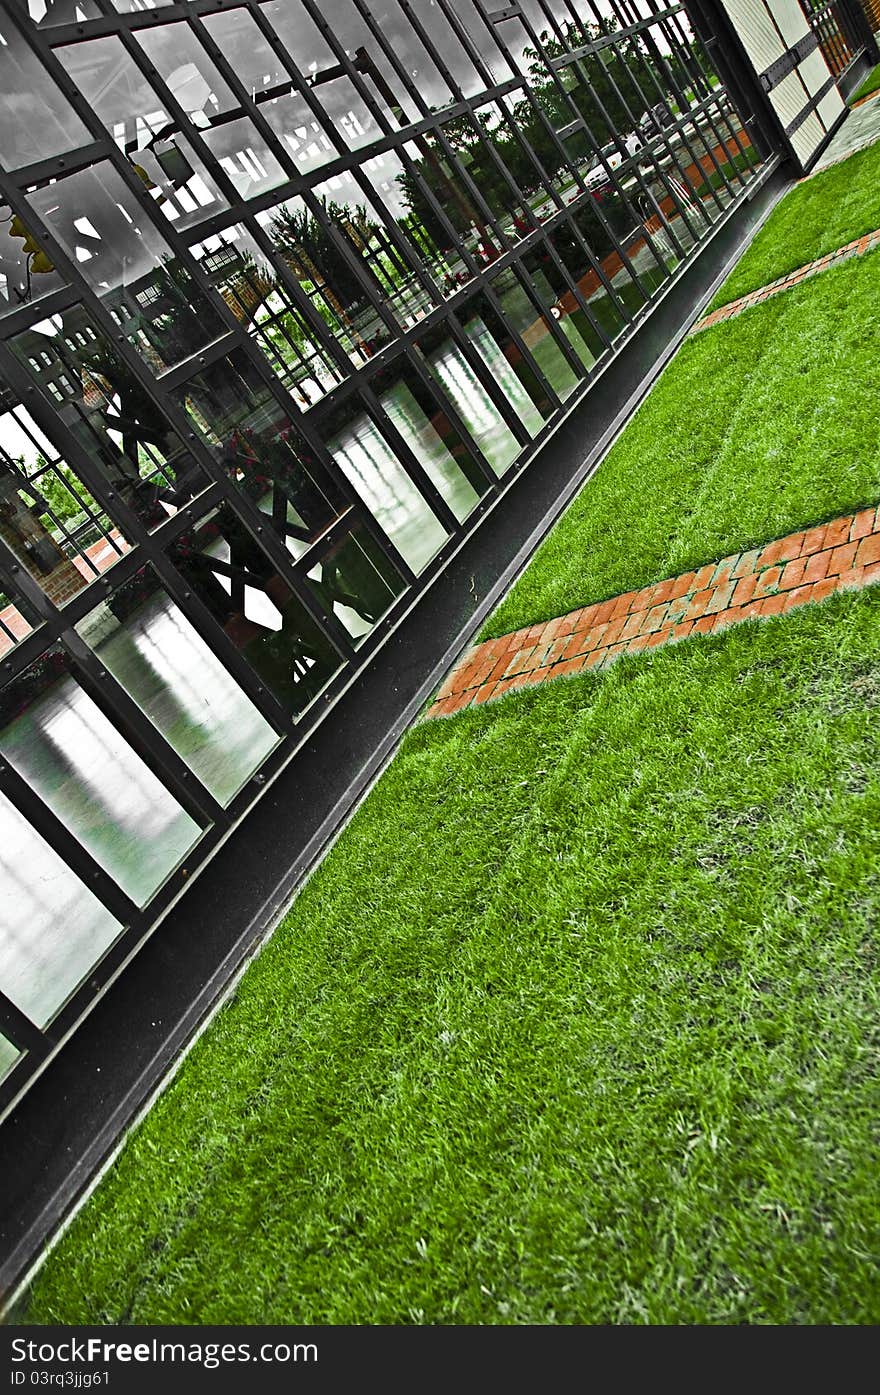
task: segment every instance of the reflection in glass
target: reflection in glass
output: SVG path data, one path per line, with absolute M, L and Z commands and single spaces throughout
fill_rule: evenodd
M 434 485 L 461 521 L 468 515 L 486 486 L 472 453 L 454 426 L 432 390 L 424 382 L 406 358 L 401 356 L 373 379 L 371 386 L 378 397 L 386 416 L 396 428 Z
M 342 624 L 356 646 L 365 638 L 404 588 L 404 583 L 363 525 L 357 525 L 336 536 L 317 564 L 306 575 L 311 588 L 328 614 L 333 614 Z
M 327 421 L 327 445 L 351 484 L 415 573 L 421 572 L 446 540 L 446 532 L 418 489 L 400 464 L 375 422 L 355 399 L 340 405 Z M 460 476 L 466 494 L 469 487 Z
M 78 476 L 62 459 L 22 405 L 0 415 L 0 536 L 53 602 L 60 606 L 110 567 L 131 547 L 117 526 L 102 511 Z
M 161 233 L 155 229 L 117 172 L 105 161 L 31 193 L 31 202 L 107 306 L 154 372 L 168 368 L 203 348 L 222 333 L 223 327 L 213 307 L 200 296 L 186 268 L 175 258 Z
M 116 37 L 106 37 L 55 49 L 56 55 L 129 161 L 165 218 L 183 229 L 228 205 L 200 157 L 166 111 L 155 90 Z
M 311 704 L 342 664 L 339 656 L 229 504 L 225 504 L 212 511 L 191 530 L 178 537 L 169 547 L 169 556 L 183 576 L 271 692 L 290 713 L 298 717 Z M 151 585 L 151 578 L 142 576 L 132 584 L 132 603 L 139 603 L 137 584 Z
M 2 1081 L 22 1054 L 20 1050 L 0 1034 L 0 1081 Z M 0 965 L 2 965 L 3 955 L 2 947 L 0 947 Z M 0 937 L 2 937 L 2 930 L 0 930 Z
M 3 689 L 0 699 L 0 751 L 106 871 L 136 903 L 143 906 L 199 837 L 201 830 L 128 745 L 72 676 L 65 652 L 56 645 Z
M 500 303 L 505 322 L 518 330 L 539 369 L 562 401 L 578 386 L 578 378 L 554 339 L 547 316 L 538 313 L 512 268 L 498 276 L 493 284 Z
M 320 344 L 315 332 L 303 317 L 275 268 L 252 237 L 240 224 L 192 245 L 191 251 L 240 323 L 244 324 L 276 374 L 301 407 L 308 408 L 344 377 L 331 356 Z
M 495 473 L 502 474 L 519 453 L 519 443 L 480 381 L 476 373 L 455 343 L 440 330 L 422 340 L 418 347 L 429 369 L 441 385 Z M 465 322 L 464 331 L 470 344 L 486 364 L 488 372 L 510 401 L 517 414 L 533 435 L 540 429 L 541 421 L 504 356 L 480 319 L 476 318 Z
M 14 169 L 86 144 L 91 138 L 87 129 L 13 24 L 0 12 L 0 52 L 2 56 L 2 80 L 0 84 L 0 159 L 7 168 Z
M 275 252 L 284 262 L 355 366 L 361 366 L 386 343 L 390 342 L 391 335 L 378 312 L 370 303 L 356 271 L 352 269 L 334 237 L 334 227 L 339 237 L 338 219 L 347 215 L 331 201 L 322 206 L 321 216 L 315 216 L 298 196 L 258 215 L 258 219 L 271 241 Z
M 161 587 L 148 567 L 138 578 L 136 594 L 143 599 L 133 610 L 128 590 L 102 604 L 76 625 L 81 637 L 94 648 L 100 660 L 147 715 L 169 743 L 219 802 L 227 805 L 280 739 Z
M 11 341 L 11 346 L 37 383 L 56 400 L 66 424 L 111 486 L 149 529 L 154 529 L 211 483 L 135 375 L 80 306 L 39 323 Z M 87 499 L 83 491 L 73 486 L 73 475 L 58 467 L 66 487 L 80 500 Z M 39 448 L 48 460 L 57 460 L 57 455 L 43 438 Z M 142 349 L 150 346 L 145 336 Z
M 0 867 L 7 894 L 0 901 L 0 980 L 5 994 L 41 1028 L 46 1025 L 120 934 L 122 927 L 6 798 L 0 794 Z
M 271 520 L 271 526 L 293 551 L 295 542 L 309 544 L 348 508 L 348 500 L 303 441 L 257 371 L 256 365 L 242 352 L 238 351 L 201 371 L 176 392 L 180 402 L 221 465 L 228 479 Z
M 0 657 L 4 657 L 17 644 L 40 625 L 41 620 L 31 605 L 22 598 L 9 582 L 0 580 Z
M 0 317 L 24 305 L 32 304 L 62 286 L 64 282 L 47 253 L 24 221 L 12 212 L 11 208 L 0 199 Z

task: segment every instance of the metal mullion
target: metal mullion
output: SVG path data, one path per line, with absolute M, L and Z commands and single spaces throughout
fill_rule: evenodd
M 73 668 L 79 683 L 107 719 L 195 822 L 203 829 L 213 824 L 221 828 L 228 827 L 227 813 L 193 771 L 183 760 L 143 710 L 74 629 L 62 638 L 73 659 Z
M 740 132 L 734 126 L 725 106 L 719 102 L 718 106 L 720 114 L 717 126 L 714 118 L 706 116 L 720 136 L 723 149 L 729 152 L 729 144 L 732 140 L 740 154 L 746 161 L 748 170 L 753 173 L 755 169 L 754 160 L 746 155 L 747 148 L 743 143 Z M 728 180 L 728 188 L 734 197 L 748 186 L 749 180 L 742 170 L 734 168 L 731 178 L 736 180 L 738 187 Z M 737 157 L 733 156 L 734 167 Z M 722 134 L 726 128 L 727 135 Z
M 50 1048 L 50 1042 L 41 1029 L 4 993 L 0 990 L 0 1030 L 10 1043 L 24 1052 L 32 1053 L 36 1062 L 46 1056 Z
M 70 657 L 70 666 L 74 676 L 105 717 L 190 816 L 203 828 L 213 821 L 223 825 L 227 819 L 222 808 L 201 784 L 157 729 L 74 629 L 72 620 L 59 609 L 25 568 L 4 558 L 23 597 L 44 620 Z M 5 542 L 0 538 L 0 559 L 8 552 Z
M 83 845 L 4 756 L 0 755 L 0 790 L 33 828 L 121 925 L 126 926 L 143 922 L 143 912 L 101 866 Z
M 75 288 L 68 286 L 62 286 L 37 300 L 28 302 L 12 310 L 5 312 L 0 320 L 0 339 L 9 339 L 28 330 L 33 325 L 57 313 L 62 313 L 75 305 L 78 299 Z M 0 189 L 4 176 L 0 175 Z M 5 198 L 0 191 L 0 202 Z
M 562 400 L 545 375 L 521 335 L 506 315 L 501 304 L 492 282 L 487 279 L 480 287 L 495 314 L 504 326 L 526 367 L 533 375 L 555 410 L 561 409 L 563 405 Z M 536 297 L 531 285 L 524 284 L 523 278 L 517 274 L 517 268 L 512 264 L 515 279 L 517 284 L 534 306 Z M 549 325 L 557 324 L 539 304 L 539 318 Z M 577 371 L 576 376 L 581 377 L 582 365 Z
M 700 240 L 690 223 L 686 210 L 669 185 L 659 165 L 659 151 L 658 162 L 655 166 L 655 175 L 667 189 L 674 202 L 680 206 L 680 215 L 695 244 Z M 620 62 L 636 89 L 642 102 L 648 105 L 646 96 L 636 76 L 635 71 L 614 41 L 611 46 L 616 59 Z M 610 69 L 605 68 L 614 93 L 633 123 L 633 131 L 637 126 L 637 122 L 629 102 Z M 586 87 L 594 96 L 606 122 L 616 132 L 616 125 L 610 122 L 604 107 L 599 101 L 587 69 L 577 60 L 574 65 Z M 694 195 L 695 189 L 686 176 L 677 154 L 666 140 L 665 155 L 674 163 L 685 187 Z M 623 162 L 617 172 L 619 176 L 628 169 L 636 176 L 637 182 L 642 183 L 641 163 L 638 153 Z M 658 203 L 658 211 L 674 244 L 678 247 L 682 260 L 687 254 Z M 700 212 L 706 227 L 711 226 L 711 221 L 700 203 Z M 598 15 L 595 5 L 590 1 L 590 7 L 594 15 Z M 546 10 L 545 0 L 537 0 L 540 5 Z M 681 133 L 683 141 L 688 144 L 683 129 Z M 648 186 L 645 191 L 652 198 Z M 617 12 L 612 0 L 612 8 Z M 689 153 L 694 156 L 688 145 Z
M 481 497 L 497 483 L 497 477 L 484 453 L 440 381 L 434 378 L 417 352 L 412 352 L 412 345 L 405 344 L 402 359 L 419 380 L 429 397 L 435 401 L 450 423 L 454 431 L 466 449 L 469 457 L 468 468 L 456 461 L 459 468 Z M 366 380 L 364 385 L 370 388 L 370 381 Z
M 565 223 L 568 231 L 582 251 L 591 269 L 597 276 L 625 322 L 631 323 L 634 317 L 625 302 L 620 299 L 609 277 L 575 221 L 571 204 L 567 204 L 556 189 L 542 162 L 505 107 L 501 106 L 509 129 L 513 131 L 517 141 L 534 163 L 544 187 L 557 206 L 557 211 L 551 220 L 546 220 L 538 225 L 543 232 L 549 222 L 549 235 Z M 590 196 L 582 189 L 576 197 L 576 208 L 585 209 L 584 198 Z M 600 334 L 605 337 L 605 332 L 599 327 Z
M 392 44 L 387 41 L 383 32 L 376 26 L 374 36 L 379 47 L 400 81 L 407 94 L 427 120 L 439 114 L 432 113 L 417 84 L 413 81 Z M 369 28 L 376 22 L 364 0 L 351 0 L 355 8 Z M 413 28 L 417 38 L 422 42 L 421 35 Z
M 259 109 L 259 105 L 245 87 L 220 47 L 201 23 L 198 15 L 189 15 L 187 21 L 227 84 L 236 96 L 240 106 L 260 132 L 286 172 L 291 179 L 303 177 L 291 155 Z M 342 154 L 346 147 L 337 138 L 317 100 L 312 100 L 305 90 L 307 86 L 295 64 L 291 63 L 291 91 L 302 98 Z M 248 7 L 248 13 L 254 16 L 255 12 Z
M 480 272 L 480 276 L 487 279 L 510 266 L 516 276 L 519 252 L 517 247 L 509 241 L 481 192 L 464 167 L 460 166 L 442 128 L 438 128 L 436 135 L 448 160 L 460 169 L 462 180 L 466 187 L 472 202 L 480 209 L 485 211 L 485 220 L 490 224 L 504 251 L 501 257 Z M 580 375 L 583 367 L 552 316 L 548 317 L 540 299 L 528 281 L 520 277 L 521 286 L 540 318 L 544 318 L 557 345 L 576 373 Z M 551 394 L 551 399 L 562 405 L 558 396 L 535 363 L 539 380 L 545 383 Z M 526 354 L 526 361 L 530 362 L 532 358 L 524 343 L 520 342 L 517 347 Z M 512 334 L 516 333 L 512 326 L 508 326 Z
M 565 282 L 595 331 L 605 342 L 607 347 L 611 348 L 611 343 L 604 331 L 600 329 L 588 307 L 588 303 L 582 295 L 578 284 L 570 274 L 551 246 L 549 235 L 545 233 L 542 225 L 536 217 L 529 202 L 522 194 L 504 162 L 498 154 L 490 139 L 483 135 L 485 144 L 496 167 L 524 208 L 528 210 L 528 215 L 533 224 L 533 232 L 540 233 L 542 243 L 547 249 Z M 560 210 L 565 207 L 558 195 L 556 195 Z M 499 107 L 505 116 L 507 115 L 505 108 Z M 530 275 L 524 265 L 525 256 L 522 261 L 525 272 Z M 555 223 L 551 227 L 551 232 L 559 224 Z
M 246 216 L 238 220 L 259 247 L 277 273 L 287 293 L 292 297 L 295 308 L 317 339 L 320 345 L 343 375 L 343 381 L 355 371 L 351 360 L 296 278 L 280 252 L 275 246 L 270 236 L 255 216 Z
M 513 131 L 518 142 L 538 171 L 543 184 L 560 210 L 565 212 L 569 229 L 584 252 L 591 267 L 599 277 L 626 322 L 631 323 L 633 318 L 628 308 L 618 296 L 610 280 L 575 222 L 570 206 L 563 201 L 543 163 L 503 102 L 498 102 L 499 106 L 504 115 L 506 125 Z M 647 299 L 643 289 L 625 251 L 603 216 L 599 213 L 600 221 L 611 237 L 618 254 L 641 293 Z M 567 166 L 573 169 L 564 147 L 547 119 L 546 114 L 542 112 L 544 128 L 549 131 Z M 515 67 L 512 56 L 505 41 L 496 33 L 495 41 L 509 65 Z M 578 171 L 574 171 L 576 185 L 579 187 L 578 206 L 583 206 L 580 201 L 589 195 Z M 485 15 L 483 0 L 473 0 L 479 11 Z M 533 111 L 540 110 L 539 104 L 530 99 Z M 589 138 L 595 146 L 591 133 L 587 132 Z
M 548 68 L 564 103 L 565 107 L 583 123 L 583 127 L 611 183 L 628 206 L 633 207 L 620 181 L 620 169 L 630 162 L 625 162 L 618 170 L 613 170 L 601 152 L 601 145 L 597 142 L 590 126 L 575 105 L 570 95 L 562 83 L 558 73 Z M 646 198 L 655 211 L 680 256 L 684 257 L 684 250 L 669 222 L 642 175 L 637 163 L 632 163 L 632 173 Z M 617 133 L 616 123 L 611 120 L 592 83 L 587 78 L 584 84 L 592 97 L 595 107 L 608 130 Z M 541 41 L 535 32 L 525 13 L 521 22 L 546 68 L 549 61 Z M 654 246 L 653 239 L 646 231 L 647 243 L 664 276 L 668 276 L 668 269 Z M 622 250 L 619 241 L 613 231 L 608 226 L 608 230 L 620 255 Z M 573 167 L 560 141 L 560 147 L 569 169 Z M 650 299 L 641 284 L 637 282 L 647 303 Z M 583 186 L 579 172 L 575 171 L 577 182 Z M 552 125 L 543 113 L 548 128 L 553 131 Z M 628 103 L 620 97 L 625 109 L 629 111 Z
M 90 167 L 106 156 L 110 146 L 114 144 L 108 133 L 104 132 L 98 139 L 94 138 L 90 144 L 75 149 L 60 156 L 53 156 L 6 173 L 8 178 L 23 189 L 29 189 Z M 66 87 L 70 88 L 70 81 L 68 77 Z
M 353 652 L 341 626 L 334 622 L 326 629 L 319 616 L 321 612 L 312 594 L 302 591 L 290 564 L 290 554 L 271 531 L 268 535 L 262 521 L 264 517 L 243 492 L 236 490 L 228 481 L 210 449 L 199 440 L 183 410 L 167 397 L 154 376 L 146 373 L 144 363 L 115 323 L 101 300 L 83 280 L 81 298 L 105 333 L 116 345 L 116 351 L 181 438 L 189 441 L 191 452 L 210 478 L 218 482 L 228 490 L 227 496 L 238 515 L 301 602 L 341 656 L 346 659 Z M 284 411 L 289 414 L 292 399 L 279 383 L 261 354 L 248 353 L 248 358 Z M 37 234 L 48 246 L 56 265 L 76 284 L 80 279 L 61 245 L 48 231 Z
M 363 383 L 357 395 L 362 408 L 391 448 L 396 458 L 412 481 L 417 487 L 449 535 L 457 534 L 461 529 L 462 525 L 401 434 L 390 420 L 370 384 Z
M 287 727 L 286 712 L 274 698 L 267 699 L 259 679 L 202 602 L 192 595 L 182 576 L 168 559 L 164 546 L 164 525 L 152 535 L 134 512 L 109 485 L 90 455 L 71 431 L 62 457 L 84 481 L 95 499 L 118 524 L 137 550 L 137 556 L 151 563 L 182 610 L 207 644 L 243 689 L 251 701 L 276 730 L 283 733 Z M 9 347 L 0 344 L 0 369 L 39 427 L 51 441 L 58 424 L 56 407 L 41 389 L 37 389 Z M 229 499 L 231 486 L 224 480 L 220 486 L 215 480 L 209 488 L 217 491 L 225 502 Z M 191 521 L 198 499 L 175 516 Z M 110 577 L 104 577 L 103 584 L 105 591 L 111 588 Z
M 653 25 L 649 25 L 642 38 L 648 49 L 654 51 L 656 63 L 662 62 L 673 78 L 673 87 L 683 102 L 685 89 L 680 84 L 671 65 L 660 52 L 653 30 Z M 693 163 L 702 171 L 702 163 L 691 144 L 687 129 L 688 117 L 684 117 L 675 127 Z M 654 19 L 669 45 L 671 53 L 678 58 L 681 38 L 673 29 L 667 28 L 664 19 Z M 708 155 L 717 172 L 731 193 L 732 188 L 727 178 L 722 172 L 722 166 L 715 157 L 713 149 L 698 132 L 698 137 L 706 143 Z M 657 81 L 657 77 L 652 66 L 642 58 L 642 67 L 648 72 L 661 100 L 665 102 L 665 96 Z M 715 190 L 709 189 L 720 213 L 724 211 L 725 206 Z M 687 177 L 676 158 L 676 163 L 692 194 L 696 195 L 696 188 Z M 718 140 L 719 134 L 708 109 L 705 114 L 714 136 Z M 634 75 L 633 79 L 640 94 L 644 95 L 640 82 Z M 657 0 L 647 0 L 653 12 Z M 610 0 L 613 10 L 618 11 L 614 0 Z M 699 204 L 705 218 L 702 199 Z M 706 218 L 707 226 L 715 220 Z M 726 143 L 722 140 L 722 147 L 726 149 Z M 591 8 L 595 10 L 595 6 L 591 0 Z M 686 68 L 683 75 L 688 76 Z
M 580 190 L 580 199 L 591 197 L 580 173 L 571 160 L 558 133 L 530 87 L 525 87 L 525 97 L 534 115 L 547 133 Z M 650 300 L 650 295 L 645 289 L 624 245 L 610 225 L 600 205 L 591 199 L 591 205 L 622 263 L 646 303 Z M 615 171 L 611 170 L 601 153 L 592 131 L 578 114 L 584 130 L 607 174 L 610 182 L 633 212 L 634 216 L 638 216 L 616 177 Z M 648 245 L 660 269 L 667 275 L 666 267 L 649 236 Z M 569 111 L 575 110 L 564 88 L 558 83 L 559 88 Z M 526 31 L 534 38 L 531 28 Z
M 303 194 L 303 201 L 313 218 L 320 222 L 355 276 L 358 283 L 380 320 L 394 339 L 400 336 L 402 328 L 395 317 L 387 307 L 378 285 L 362 260 L 356 253 L 350 241 L 327 214 L 321 202 L 312 189 Z
M 478 382 L 500 414 L 507 427 L 515 437 L 521 447 L 527 446 L 532 439 L 515 409 L 473 343 L 466 334 L 457 310 L 449 309 L 445 317 L 445 324 L 451 338 L 464 359 L 473 372 Z M 493 470 L 492 475 L 493 484 L 497 478 Z M 473 299 L 476 292 L 468 298 Z M 418 354 L 413 356 L 418 359 Z
M 154 372 L 152 376 L 165 393 L 173 391 L 203 369 L 210 367 L 242 346 L 242 335 L 230 329 L 223 335 L 163 372 Z
M 405 343 L 427 330 L 441 318 L 447 319 L 453 329 L 453 336 L 481 385 L 500 412 L 509 427 L 522 445 L 531 440 L 521 421 L 480 356 L 467 339 L 458 322 L 449 310 L 449 300 L 444 298 L 430 322 L 426 320 L 410 328 Z M 478 267 L 472 255 L 449 220 L 429 184 L 421 178 L 417 165 L 402 148 L 399 156 L 411 176 L 416 180 L 434 215 L 439 218 L 470 272 L 475 286 L 479 285 L 486 272 Z M 468 431 L 465 439 L 473 439 Z M 468 294 L 468 288 L 462 288 L 463 293 Z M 491 472 L 492 482 L 497 477 Z
M 355 381 L 354 367 L 326 324 L 304 293 L 280 254 L 275 251 L 271 239 L 255 218 L 244 219 L 244 226 L 280 274 L 285 288 L 293 292 L 297 305 L 311 328 L 314 320 L 320 343 L 346 373 L 346 377 L 305 413 L 298 414 L 294 427 L 338 489 L 361 512 L 362 520 L 386 558 L 410 586 L 415 580 L 415 575 L 377 520 L 367 507 L 320 437 L 314 432 L 314 422 L 308 420 L 323 401 L 336 400 L 338 390 Z

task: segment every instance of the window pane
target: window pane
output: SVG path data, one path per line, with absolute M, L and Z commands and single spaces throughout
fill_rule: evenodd
M 0 986 L 3 992 L 41 1028 L 47 1024 L 119 935 L 123 928 L 4 796 L 0 795 L 0 863 L 6 894 L 0 902 Z
M 161 233 L 154 227 L 117 172 L 104 162 L 30 194 L 31 202 L 110 310 L 154 372 L 166 369 L 206 346 L 224 330 L 215 309 L 201 297 L 185 267 L 177 261 Z
M 0 750 L 96 860 L 138 905 L 146 902 L 199 838 L 201 830 L 133 751 L 72 676 L 65 651 L 57 645 L 6 686 L 0 696 Z
M 292 715 L 299 716 L 310 706 L 343 662 L 228 503 L 210 512 L 200 523 L 169 546 L 169 556 L 194 591 L 250 663 L 256 675 Z
M 150 83 L 116 37 L 108 37 L 55 49 L 56 55 L 142 180 L 165 218 L 182 229 L 229 205 L 201 159 L 168 114 Z
M 143 568 L 133 584 L 105 601 L 76 626 L 82 638 L 94 648 L 102 663 L 148 715 L 176 751 L 220 803 L 227 804 L 268 755 L 280 739 L 160 585 L 150 567 Z
M 138 515 L 146 528 L 153 529 L 200 493 L 210 481 L 135 376 L 80 306 L 51 318 L 15 338 L 10 345 L 34 378 L 57 402 L 60 415 L 112 487 Z
M 37 580 L 54 604 L 61 606 L 108 569 L 131 547 L 127 540 L 39 429 L 22 406 L 0 415 L 0 534 L 32 577 Z
M 91 140 L 88 131 L 14 26 L 0 12 L 0 48 L 3 71 L 0 83 L 0 158 L 7 168 L 14 169 L 86 144 Z

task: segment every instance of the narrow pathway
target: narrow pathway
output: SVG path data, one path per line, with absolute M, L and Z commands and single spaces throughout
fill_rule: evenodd
M 874 506 L 768 543 L 765 547 L 730 556 L 679 576 L 666 579 L 472 647 L 461 658 L 440 687 L 425 717 L 449 716 L 467 706 L 499 697 L 514 689 L 566 675 L 607 666 L 623 652 L 634 653 L 699 634 L 717 631 L 745 620 L 784 613 L 797 606 L 820 601 L 836 590 L 861 588 L 880 581 L 880 506 Z
M 717 309 L 694 324 L 689 332 L 691 336 L 718 323 L 735 317 L 749 308 L 798 285 L 803 281 L 851 258 L 864 255 L 880 245 L 880 229 L 877 229 L 796 270 Z

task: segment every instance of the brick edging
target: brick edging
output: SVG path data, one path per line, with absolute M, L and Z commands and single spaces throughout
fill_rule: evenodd
M 880 245 L 880 229 L 876 229 L 825 255 L 717 309 L 694 324 L 688 334 L 692 336 L 718 323 L 735 317 L 751 307 L 792 288 L 803 281 L 851 258 L 864 255 Z
M 799 605 L 820 601 L 837 589 L 860 588 L 880 581 L 880 505 L 777 539 L 762 548 L 735 554 L 673 578 L 669 578 L 472 647 L 461 658 L 439 688 L 425 718 L 451 715 L 467 706 L 502 696 L 508 691 L 565 675 L 607 666 L 624 652 L 633 653 L 715 630 L 749 619 L 783 613 Z

